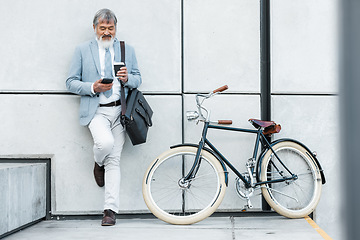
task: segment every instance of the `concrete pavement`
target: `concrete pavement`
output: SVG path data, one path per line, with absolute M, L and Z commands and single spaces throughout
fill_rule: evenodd
M 233 240 L 238 239 L 265 240 L 280 240 L 284 239 L 299 240 L 308 239 L 312 240 L 323 239 L 333 239 L 328 236 L 318 232 L 317 226 L 313 226 L 305 219 L 290 219 L 280 216 L 251 216 L 247 217 L 210 217 L 196 224 L 183 226 L 175 225 L 171 225 L 154 218 L 148 219 L 132 218 L 134 219 L 117 219 L 117 225 L 110 227 L 104 227 L 100 226 L 100 220 L 71 220 L 55 221 L 57 220 L 44 221 L 4 238 L 4 240 L 30 240 L 34 239 L 39 240 L 76 240 L 84 239 L 88 240 L 113 239 L 140 240 L 144 239 L 149 240 L 184 240 L 182 239 L 191 240 Z

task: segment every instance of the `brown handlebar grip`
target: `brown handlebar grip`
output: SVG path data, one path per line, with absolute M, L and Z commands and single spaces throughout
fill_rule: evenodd
M 222 124 L 231 125 L 232 124 L 232 120 L 218 120 L 218 124 Z
M 223 86 L 213 91 L 213 93 L 220 92 L 221 92 L 228 89 L 228 86 L 226 85 Z

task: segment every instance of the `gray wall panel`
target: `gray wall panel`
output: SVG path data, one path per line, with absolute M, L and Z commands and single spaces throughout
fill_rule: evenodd
M 320 163 L 324 169 L 327 182 L 323 187 L 322 194 L 319 204 L 316 210 L 315 218 L 318 225 L 322 228 L 331 236 L 338 236 L 341 225 L 338 224 L 340 213 L 339 205 L 341 207 L 343 192 L 340 184 L 343 183 L 336 178 L 340 176 L 341 170 L 340 157 L 340 144 L 339 137 L 340 133 L 339 110 L 338 96 L 311 96 L 273 96 L 273 119 L 283 127 L 280 133 L 273 136 L 277 139 L 287 137 L 296 139 L 308 146 L 313 151 L 317 152 Z
M 296 0 L 292 1 L 280 0 L 271 1 L 271 54 L 272 92 L 291 93 L 334 93 L 338 92 L 338 31 L 336 27 L 338 23 L 339 18 L 337 10 L 338 4 L 338 0 L 321 0 L 317 1 L 307 0 Z
M 227 0 L 223 1 L 207 0 L 184 0 L 184 11 L 184 86 L 186 92 L 209 91 L 214 89 L 224 84 L 228 84 L 233 92 L 259 92 L 259 59 L 260 55 L 259 46 L 259 28 L 260 24 L 259 13 L 259 1 L 237 0 Z

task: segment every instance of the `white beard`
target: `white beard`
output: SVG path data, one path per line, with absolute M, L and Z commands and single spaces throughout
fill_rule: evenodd
M 114 37 L 110 37 L 112 38 L 109 40 L 103 40 L 103 39 L 101 36 L 98 40 L 100 47 L 102 47 L 106 49 L 107 48 L 111 47 L 113 45 L 114 41 Z

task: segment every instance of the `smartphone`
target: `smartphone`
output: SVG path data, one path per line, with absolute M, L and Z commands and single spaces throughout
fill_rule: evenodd
M 113 80 L 112 78 L 106 78 L 102 79 L 101 83 L 106 84 L 110 84 L 114 81 Z

